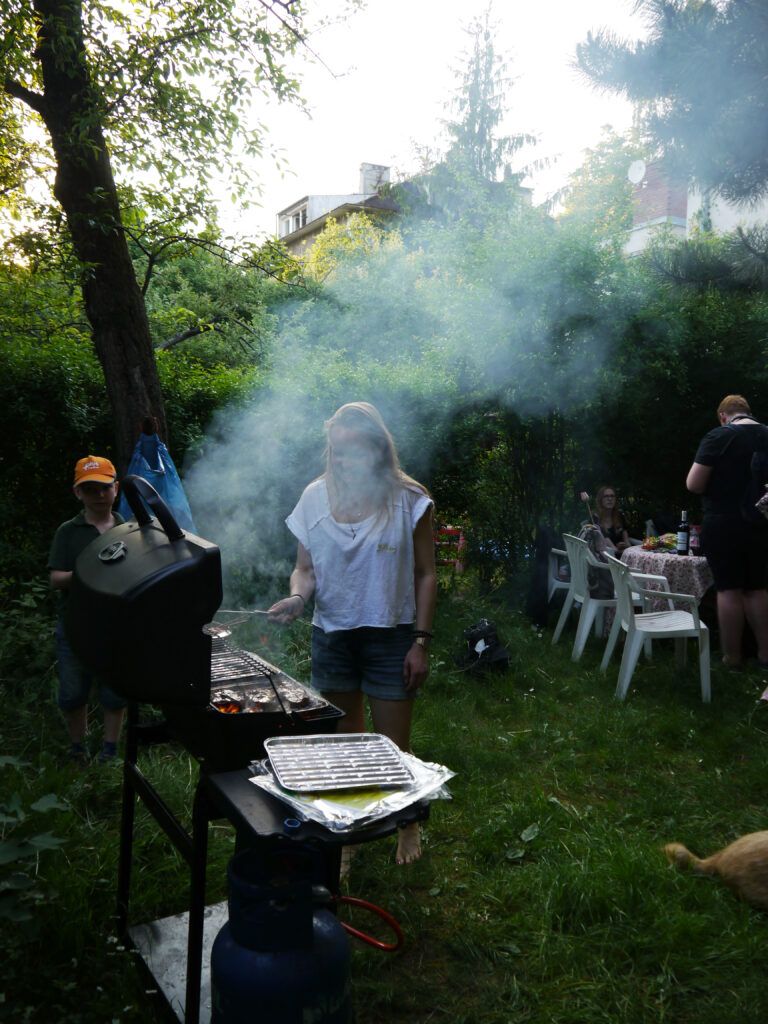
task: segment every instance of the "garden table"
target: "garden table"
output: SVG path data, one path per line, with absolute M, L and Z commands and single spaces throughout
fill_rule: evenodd
M 712 573 L 705 558 L 696 556 L 680 556 L 676 552 L 667 550 L 646 550 L 637 544 L 622 551 L 621 561 L 634 570 L 646 573 L 664 576 L 669 582 L 671 592 L 694 595 L 698 604 L 713 582 Z M 668 606 L 666 600 L 652 601 L 651 611 L 665 610 Z M 648 589 L 657 589 L 650 582 Z M 678 603 L 680 608 L 687 607 Z

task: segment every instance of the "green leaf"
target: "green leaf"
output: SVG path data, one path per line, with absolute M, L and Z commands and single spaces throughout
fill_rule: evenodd
M 8 864 L 14 861 L 23 859 L 32 856 L 34 851 L 29 842 L 25 840 L 11 838 L 0 842 L 0 865 Z
M 506 942 L 498 946 L 499 951 L 510 954 L 515 955 L 519 955 L 523 952 L 518 946 L 513 943 Z
M 35 885 L 35 880 L 27 874 L 23 872 L 14 872 L 6 878 L 0 881 L 0 893 L 10 890 L 20 891 L 31 888 Z
M 521 833 L 520 838 L 523 842 L 530 842 L 538 836 L 540 832 L 540 827 L 538 823 L 532 823 Z
M 53 809 L 64 810 L 69 810 L 69 804 L 60 800 L 58 796 L 52 792 L 39 799 L 31 805 L 31 810 L 36 811 L 45 812 Z
M 36 835 L 29 838 L 29 844 L 36 850 L 57 849 L 64 845 L 67 840 L 54 836 L 51 832 Z

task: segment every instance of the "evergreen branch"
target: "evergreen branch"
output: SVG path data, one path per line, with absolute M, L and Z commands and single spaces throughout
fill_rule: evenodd
M 768 266 L 768 250 L 761 250 L 756 248 L 749 240 L 743 228 L 739 226 L 736 232 L 742 245 L 748 253 L 761 263 Z

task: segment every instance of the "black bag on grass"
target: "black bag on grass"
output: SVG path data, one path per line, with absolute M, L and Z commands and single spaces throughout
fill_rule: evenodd
M 500 645 L 494 624 L 486 619 L 481 619 L 477 624 L 463 631 L 463 636 L 467 644 L 467 661 L 469 669 L 473 671 L 487 668 L 499 671 L 505 671 L 509 666 L 509 653 L 504 647 Z

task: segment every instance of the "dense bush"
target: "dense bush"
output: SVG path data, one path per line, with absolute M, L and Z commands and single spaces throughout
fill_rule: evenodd
M 0 334 L 0 434 L 4 440 L 0 462 L 0 518 L 4 524 L 0 542 L 0 576 L 28 577 L 43 570 L 51 537 L 58 524 L 78 511 L 71 489 L 72 470 L 76 460 L 89 452 L 113 456 L 112 418 L 101 371 L 87 337 L 77 332 L 56 333 L 50 340 L 39 341 L 20 335 Z M 169 420 L 169 448 L 180 467 L 188 450 L 198 445 L 213 411 L 252 387 L 256 375 L 218 366 L 205 369 L 192 357 L 159 352 L 159 366 Z

